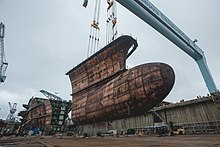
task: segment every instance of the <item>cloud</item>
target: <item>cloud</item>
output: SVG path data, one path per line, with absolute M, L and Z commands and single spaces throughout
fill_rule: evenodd
M 18 111 L 22 110 L 22 104 L 27 102 L 33 96 L 45 97 L 38 91 L 42 89 L 52 92 L 58 92 L 61 97 L 70 101 L 71 87 L 69 78 L 64 74 L 87 57 L 88 38 L 90 26 L 93 16 L 93 2 L 91 1 L 86 9 L 82 7 L 82 1 L 78 1 L 68 0 L 64 1 L 56 0 L 21 0 L 17 1 L 7 0 L 0 0 L 0 21 L 4 23 L 6 27 L 5 42 L 5 53 L 9 66 L 6 73 L 7 77 L 6 82 L 0 85 L 0 95 L 1 99 L 0 108 L 2 108 L 0 118 L 5 118 L 9 112 L 8 101 L 18 103 Z M 168 101 L 178 101 L 182 99 L 190 99 L 194 98 L 198 95 L 206 95 L 208 92 L 200 72 L 194 60 L 152 28 L 123 7 L 118 4 L 118 28 L 119 34 L 129 34 L 138 39 L 139 48 L 129 58 L 127 62 L 128 66 L 131 67 L 144 63 L 153 62 L 163 62 L 167 63 L 173 67 L 176 75 L 176 80 L 174 88 L 166 99 Z M 205 52 L 210 70 L 218 87 L 220 84 L 220 68 L 216 65 L 219 63 L 220 47 L 219 41 L 220 39 L 220 20 L 218 19 L 220 11 L 218 7 L 220 4 L 220 0 L 204 1 L 196 0 L 192 1 L 188 0 L 180 1 L 172 0 L 168 1 L 158 1 L 152 0 L 152 2 L 182 30 L 191 38 L 198 40 L 198 44 Z M 105 33 L 106 7 L 104 2 L 102 2 L 101 17 L 100 16 L 101 26 L 101 47 L 105 46 Z

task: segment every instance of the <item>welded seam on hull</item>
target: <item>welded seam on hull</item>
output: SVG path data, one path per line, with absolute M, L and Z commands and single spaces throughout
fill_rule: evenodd
M 120 71 L 119 71 L 112 75 L 100 81 L 98 81 L 98 82 L 91 85 L 83 89 L 71 94 L 71 96 L 74 96 L 74 94 L 77 94 L 83 91 L 91 88 L 95 85 L 99 86 L 100 85 L 104 83 L 107 83 L 108 82 L 115 77 L 116 77 L 121 73 L 122 73 L 128 69 L 124 69 Z
M 145 97 L 147 97 L 146 92 L 145 86 L 144 85 L 143 74 L 143 70 L 144 66 L 142 66 L 141 71 L 141 75 L 143 76 L 141 76 L 143 88 L 144 90 Z
M 132 43 L 137 45 L 137 41 L 130 36 L 126 35 L 122 36 L 112 42 L 104 47 L 100 50 L 94 54 L 90 57 L 88 58 L 84 61 L 80 63 L 80 64 L 73 68 L 65 74 L 68 75 L 74 70 L 81 66 L 81 65 L 85 63 L 96 56 L 98 54 L 99 54 L 104 51 L 111 46 L 118 43 L 123 42 L 128 38 Z
M 130 89 L 130 74 L 131 74 L 131 70 L 128 72 L 127 84 L 128 84 L 128 91 L 129 91 L 129 96 L 131 100 L 131 89 Z M 127 105 L 129 106 L 128 102 L 127 102 Z M 129 113 L 131 113 L 129 112 Z M 129 111 L 129 110 L 128 110 Z
M 115 98 L 116 98 L 115 95 L 115 83 L 113 86 L 113 101 L 114 105 L 113 110 L 114 108 L 114 113 L 117 113 L 116 109 Z M 121 76 L 120 74 L 119 76 Z
M 129 49 L 126 49 L 126 52 L 125 49 L 123 49 L 123 53 L 125 54 L 121 54 L 123 57 L 123 59 L 119 61 L 124 61 L 122 62 L 124 63 L 120 62 L 120 68 L 116 70 L 114 65 L 116 64 L 113 64 L 117 62 L 114 62 L 113 56 L 109 56 L 109 61 L 110 59 L 109 63 L 111 63 L 111 65 L 112 73 L 109 73 L 111 75 L 106 76 L 108 77 L 113 76 L 118 74 L 118 72 L 120 72 L 126 69 L 126 56 Z M 95 84 L 97 84 L 97 83 L 105 80 L 107 78 L 103 78 L 96 82 L 91 85 L 90 84 L 89 82 L 88 85 L 86 88 L 92 86 Z M 117 45 L 113 45 L 112 48 L 118 48 L 122 45 L 118 44 Z M 113 50 L 115 54 L 119 53 L 120 54 L 118 51 Z M 85 89 L 85 88 L 82 89 L 77 91 L 77 92 L 82 90 Z M 99 58 L 102 58 L 100 55 Z M 122 48 L 126 48 L 128 47 L 124 47 Z M 108 71 L 107 72 L 106 74 L 108 74 Z M 105 64 L 107 63 L 105 62 L 104 62 Z M 87 71 L 85 70 L 84 70 L 85 72 Z M 87 75 L 89 74 L 87 73 L 86 73 Z

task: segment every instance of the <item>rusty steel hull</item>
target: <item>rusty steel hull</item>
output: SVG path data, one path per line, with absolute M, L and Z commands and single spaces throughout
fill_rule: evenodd
M 166 64 L 160 63 L 152 63 L 148 64 L 145 64 L 138 66 L 126 71 L 120 75 L 113 79 L 107 83 L 101 86 L 92 87 L 74 95 L 73 99 L 72 118 L 75 123 L 90 123 L 95 122 L 112 120 L 142 114 L 155 106 L 159 103 L 168 95 L 171 90 L 173 86 L 175 77 L 172 68 Z
M 92 56 L 68 72 L 67 75 L 69 75 L 72 87 L 72 94 L 74 94 L 92 86 L 102 84 L 113 78 L 123 71 L 126 70 L 126 60 L 132 52 L 136 49 L 137 45 L 137 44 L 136 40 L 135 40 L 129 36 L 123 36 L 109 44 Z M 132 46 L 134 47 L 130 50 L 129 50 Z
M 105 121 L 109 121 L 126 117 L 144 114 L 148 110 L 160 103 L 169 93 L 174 85 L 175 77 L 173 69 L 169 65 L 162 63 L 151 63 L 139 65 L 128 70 L 125 63 L 128 56 L 136 49 L 137 45 L 136 40 L 135 40 L 129 36 L 122 36 L 102 49 L 97 53 L 68 72 L 67 74 L 70 78 L 72 87 L 72 120 L 75 124 L 84 123 L 91 123 Z M 133 46 L 133 48 L 129 53 L 129 49 Z

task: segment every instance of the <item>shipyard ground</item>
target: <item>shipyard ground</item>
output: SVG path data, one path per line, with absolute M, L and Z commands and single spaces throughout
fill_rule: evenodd
M 125 137 L 127 136 L 113 137 L 104 137 L 82 138 L 76 138 L 67 136 L 57 137 L 50 137 L 52 136 L 44 137 L 25 137 L 0 138 L 0 147 L 10 147 L 14 146 L 19 147 L 102 147 L 142 147 L 140 146 L 147 147 L 156 147 L 154 146 L 161 147 L 205 147 L 220 147 L 220 134 L 208 134 L 206 135 L 186 135 L 166 136 L 162 137 L 154 136 L 140 136 L 142 137 L 135 136 Z

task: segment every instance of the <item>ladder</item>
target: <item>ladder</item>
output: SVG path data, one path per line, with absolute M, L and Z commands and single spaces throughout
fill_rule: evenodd
M 171 136 L 172 130 L 170 126 L 164 118 L 160 115 L 158 114 L 160 113 L 157 113 L 155 108 L 154 108 L 149 111 L 153 113 L 160 118 L 164 124 L 165 125 L 166 125 L 169 131 L 169 132 Z

